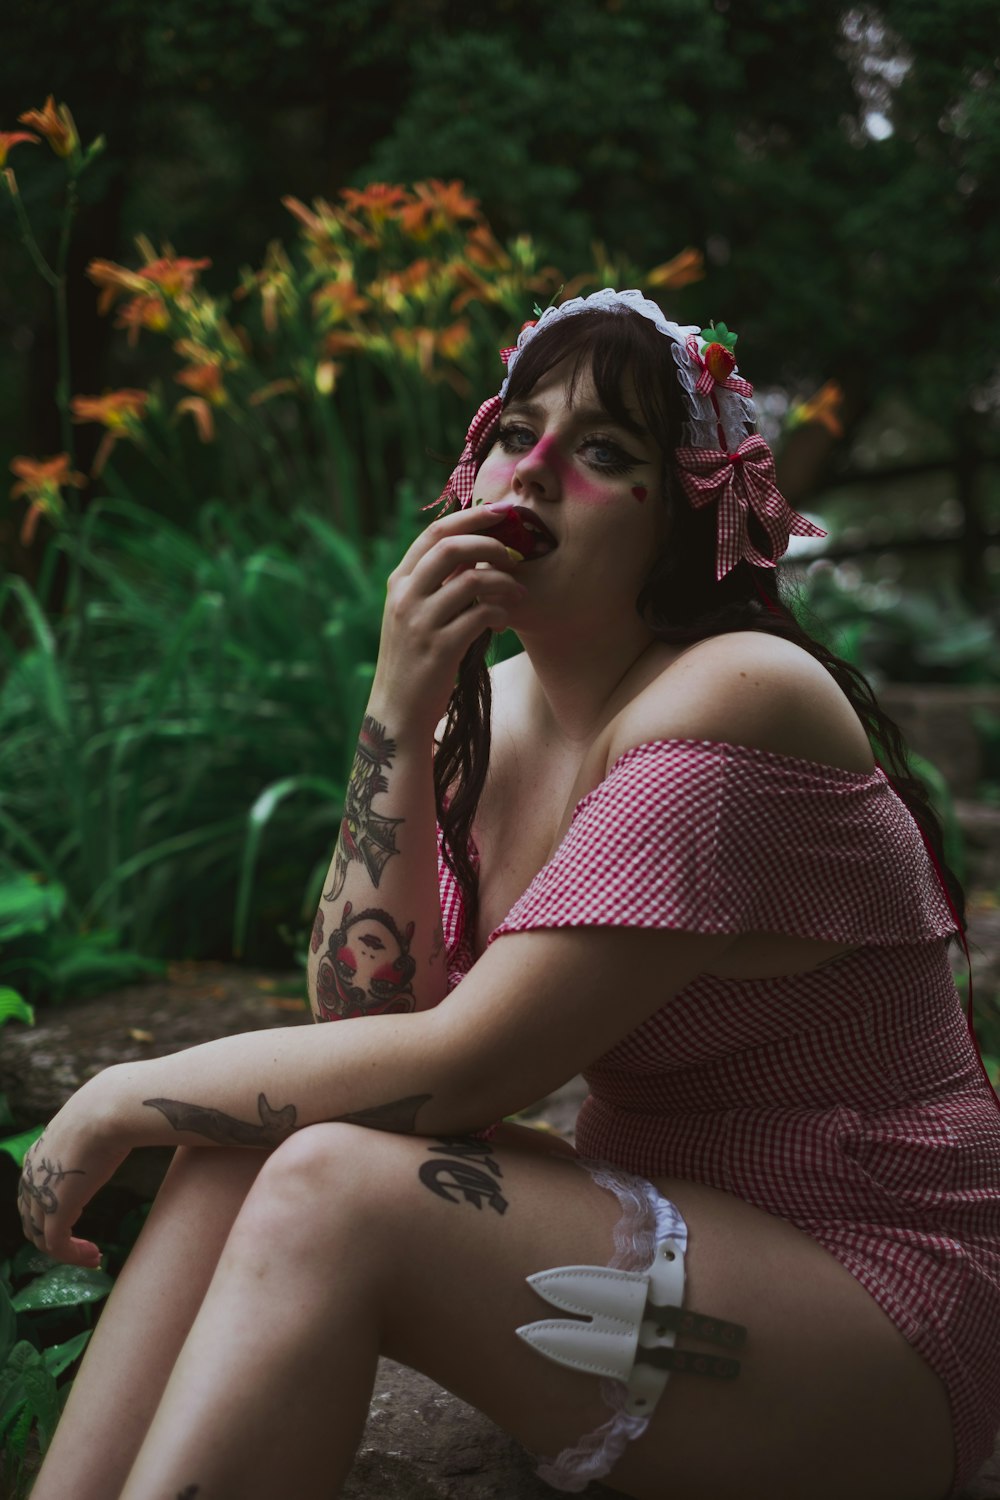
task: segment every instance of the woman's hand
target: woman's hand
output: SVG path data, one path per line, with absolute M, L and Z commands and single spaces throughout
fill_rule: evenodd
M 392 704 L 394 721 L 431 733 L 446 710 L 461 659 L 472 642 L 486 629 L 506 629 L 511 609 L 527 591 L 507 574 L 515 563 L 504 544 L 485 533 L 491 525 L 498 525 L 510 506 L 483 506 L 455 512 L 432 522 L 414 542 L 389 578 L 372 698 Z M 477 569 L 477 562 L 490 565 Z
M 57 1261 L 76 1266 L 97 1267 L 102 1253 L 93 1242 L 73 1237 L 72 1230 L 86 1205 L 109 1179 L 131 1149 L 129 1142 L 113 1135 L 108 1126 L 112 1068 L 107 1070 L 80 1088 L 54 1118 L 25 1156 L 18 1192 L 18 1207 L 25 1236 L 39 1249 Z

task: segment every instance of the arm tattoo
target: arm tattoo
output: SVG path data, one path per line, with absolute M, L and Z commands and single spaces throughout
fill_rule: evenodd
M 278 1145 L 294 1132 L 297 1115 L 296 1107 L 290 1104 L 279 1110 L 274 1110 L 268 1103 L 264 1094 L 260 1092 L 258 1100 L 259 1125 L 241 1121 L 218 1110 L 190 1103 L 160 1098 L 143 1100 L 144 1105 L 159 1109 L 176 1131 L 187 1131 L 202 1135 L 222 1145 L 233 1146 L 272 1147 Z
M 390 767 L 397 748 L 396 742 L 387 736 L 385 726 L 371 716 L 365 714 L 345 795 L 345 806 L 334 856 L 334 879 L 330 890 L 324 894 L 324 900 L 335 901 L 343 889 L 349 865 L 356 862 L 365 866 L 374 886 L 378 886 L 383 868 L 393 854 L 399 853 L 395 840 L 396 826 L 405 821 L 399 818 L 387 818 L 372 812 L 372 801 L 377 794 L 387 791 L 389 784 L 382 772 L 383 767 Z
M 509 1205 L 500 1192 L 496 1180 L 502 1176 L 500 1165 L 493 1156 L 491 1145 L 484 1141 L 463 1137 L 457 1138 L 447 1137 L 430 1146 L 432 1158 L 419 1167 L 419 1180 L 435 1194 L 452 1203 L 469 1202 L 479 1210 L 485 1201 L 497 1214 L 502 1215 Z
M 17 1203 L 23 1233 L 27 1239 L 44 1240 L 44 1217 L 37 1221 L 33 1213 L 33 1205 L 37 1205 L 42 1216 L 55 1214 L 60 1209 L 56 1189 L 68 1175 L 85 1175 L 84 1169 L 63 1169 L 61 1164 L 43 1156 L 39 1159 L 37 1173 L 33 1156 L 41 1142 L 41 1137 L 33 1151 L 29 1151 L 24 1160 L 18 1187 Z
M 369 907 L 355 913 L 351 900 L 344 903 L 341 921 L 330 933 L 325 952 L 320 955 L 316 975 L 314 1019 L 322 1021 L 412 1012 L 417 1002 L 411 984 L 417 965 L 410 952 L 415 925 L 411 920 L 402 931 L 387 910 Z M 322 910 L 318 916 L 319 942 L 314 927 L 313 952 L 322 946 Z
M 421 1107 L 433 1097 L 429 1093 L 407 1097 L 338 1117 L 335 1122 L 355 1124 L 398 1134 L 416 1134 L 416 1116 Z

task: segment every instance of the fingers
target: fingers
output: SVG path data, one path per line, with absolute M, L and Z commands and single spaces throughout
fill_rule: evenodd
M 25 1157 L 18 1187 L 18 1211 L 25 1238 L 41 1252 L 62 1263 L 94 1268 L 100 1265 L 101 1252 L 93 1242 L 73 1237 L 71 1231 L 80 1209 L 74 1213 L 57 1192 L 66 1177 L 80 1174 L 63 1170 L 40 1154 L 37 1143 Z
M 505 511 L 503 507 L 479 507 L 467 508 L 442 517 L 432 523 L 417 537 L 391 576 L 409 577 L 421 562 L 444 541 L 451 538 L 470 537 L 486 538 L 491 527 L 498 526 L 504 518 Z

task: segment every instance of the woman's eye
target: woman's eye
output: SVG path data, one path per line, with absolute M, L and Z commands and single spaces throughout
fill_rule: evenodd
M 624 473 L 639 462 L 613 441 L 599 438 L 588 439 L 584 445 L 592 454 L 592 466 L 609 473 Z
M 507 424 L 498 430 L 497 441 L 506 452 L 527 452 L 536 440 L 530 429 L 514 424 Z

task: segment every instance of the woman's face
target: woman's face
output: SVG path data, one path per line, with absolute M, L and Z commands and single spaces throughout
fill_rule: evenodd
M 570 361 L 564 361 L 545 376 L 528 395 L 505 406 L 496 440 L 476 478 L 473 504 L 508 499 L 539 516 L 557 543 L 556 551 L 516 566 L 515 575 L 537 597 L 555 590 L 568 605 L 567 589 L 584 590 L 592 607 L 604 601 L 616 610 L 625 599 L 631 608 L 665 533 L 661 451 L 644 427 L 631 378 L 622 393 L 633 424 L 625 427 L 601 408 L 589 370 L 582 371 L 569 404 Z M 516 606 L 511 620 L 516 629 L 519 610 Z

